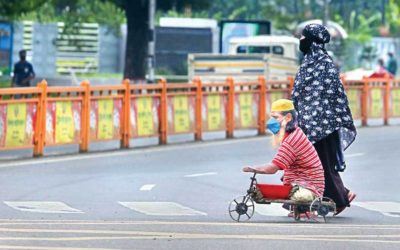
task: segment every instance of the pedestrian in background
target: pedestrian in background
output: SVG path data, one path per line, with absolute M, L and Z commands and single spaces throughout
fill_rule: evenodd
M 397 62 L 395 58 L 394 59 L 394 54 L 391 52 L 388 53 L 389 58 L 387 64 L 387 71 L 394 76 L 396 76 L 397 68 Z
M 35 78 L 35 75 L 33 67 L 27 60 L 26 62 L 26 50 L 21 50 L 19 53 L 20 61 L 15 64 L 14 67 L 14 73 L 12 79 L 12 87 L 29 87 L 30 85 L 30 81 Z
M 356 196 L 345 187 L 339 173 L 344 170 L 346 166 L 343 151 L 347 149 L 355 139 L 356 135 L 356 129 L 354 125 L 352 115 L 349 107 L 348 100 L 341 82 L 338 70 L 325 48 L 325 44 L 330 41 L 330 34 L 325 26 L 317 24 L 309 24 L 303 30 L 299 45 L 300 49 L 305 55 L 299 70 L 296 76 L 292 97 L 296 109 L 298 113 L 299 125 L 313 144 L 320 158 L 324 169 L 325 181 L 325 185 L 324 196 L 334 200 L 337 207 L 337 214 L 344 210 Z

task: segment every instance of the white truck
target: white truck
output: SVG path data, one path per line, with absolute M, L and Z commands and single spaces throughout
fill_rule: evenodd
M 199 76 L 203 83 L 221 82 L 225 81 L 228 76 L 233 77 L 236 82 L 242 82 L 257 81 L 259 76 L 263 76 L 269 80 L 283 80 L 290 76 L 294 76 L 298 70 L 299 60 L 299 49 L 298 51 L 299 40 L 293 37 L 287 36 L 279 36 L 267 35 L 263 36 L 257 36 L 241 38 L 231 38 L 229 45 L 229 54 L 188 54 L 188 72 L 190 81 Z

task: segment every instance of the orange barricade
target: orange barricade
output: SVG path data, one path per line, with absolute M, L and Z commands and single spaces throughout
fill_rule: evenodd
M 84 145 L 87 139 L 87 130 L 89 126 L 87 119 L 87 115 L 90 109 L 90 108 L 87 104 L 87 99 L 89 98 L 86 86 L 79 86 L 75 87 L 46 87 L 45 90 L 44 112 L 41 118 L 44 124 L 44 129 L 45 137 L 44 141 L 46 146 L 62 145 L 69 144 L 80 144 L 80 149 L 83 151 L 87 150 Z
M 130 86 L 129 95 L 130 105 L 128 106 L 127 123 L 129 130 L 129 138 L 137 138 L 159 136 L 160 144 L 164 144 L 167 142 L 166 131 L 166 124 L 163 123 L 166 121 L 166 101 L 165 97 L 166 93 L 166 82 L 164 81 L 158 84 L 135 84 Z
M 201 102 L 201 98 L 197 92 L 199 85 L 195 83 L 168 83 L 166 87 L 165 99 L 166 109 L 166 130 L 168 135 L 193 133 L 196 137 L 197 132 L 196 128 L 199 129 L 198 123 L 199 125 L 201 122 L 201 118 L 198 113 L 199 112 L 198 107 Z
M 87 151 L 89 141 L 123 140 L 121 139 L 124 138 L 125 126 L 124 121 L 125 109 L 122 107 L 125 100 L 126 85 L 100 86 L 89 86 L 88 82 L 83 82 L 81 86 L 88 87 L 84 95 L 88 97 L 84 105 L 90 108 L 84 110 L 89 113 L 84 114 L 86 119 L 81 121 L 84 122 L 85 133 L 87 135 L 81 148 L 81 151 Z M 121 145 L 123 145 L 122 141 Z
M 234 93 L 233 115 L 234 119 L 233 122 L 235 130 L 236 129 L 251 128 L 255 128 L 259 129 L 260 121 L 258 120 L 260 108 L 260 91 L 262 82 L 258 81 L 258 82 L 234 83 L 233 91 Z
M 279 99 L 285 98 L 286 99 L 291 99 L 291 93 L 293 86 L 293 79 L 291 78 L 286 79 L 288 80 L 267 80 L 266 89 L 266 106 L 267 114 L 271 108 L 271 103 Z
M 37 87 L 0 89 L 0 150 L 9 150 L 25 148 L 32 148 L 34 157 L 43 155 L 45 146 L 72 144 L 79 144 L 80 153 L 88 151 L 90 142 L 114 140 L 120 140 L 122 148 L 128 148 L 131 138 L 153 137 L 158 136 L 160 144 L 167 144 L 168 135 L 183 134 L 194 134 L 195 140 L 202 140 L 202 132 L 219 131 L 226 131 L 226 137 L 233 137 L 235 129 L 256 128 L 259 134 L 265 134 L 265 127 L 271 103 L 280 98 L 290 98 L 294 82 L 293 77 L 286 80 L 270 80 L 259 77 L 258 82 L 235 82 L 231 77 L 220 83 L 202 83 L 200 79 L 196 79 L 191 83 L 167 83 L 164 79 L 157 84 L 130 84 L 129 80 L 125 80 L 121 85 L 99 86 L 90 86 L 89 82 L 82 82 L 81 86 L 69 87 L 48 87 L 45 81 L 40 82 Z M 393 117 L 400 117 L 400 81 L 386 78 L 366 79 L 359 81 L 346 81 L 342 79 L 354 119 L 361 119 L 363 125 L 367 125 L 368 118 L 382 118 L 385 125 Z
M 362 81 L 344 81 L 342 80 L 343 85 L 348 98 L 349 105 L 352 115 L 354 119 L 363 119 L 364 121 L 364 111 L 363 113 L 364 108 L 362 104 L 363 104 L 363 100 L 364 82 Z
M 390 93 L 389 97 L 387 97 L 389 104 L 389 117 L 395 117 L 399 118 L 400 116 L 400 80 L 392 80 L 391 83 L 392 84 L 390 87 Z
M 42 137 L 43 125 L 40 119 L 43 113 L 43 104 L 45 83 L 41 83 L 38 87 L 21 88 L 17 89 L 11 88 L 1 89 L 0 94 L 0 150 L 11 149 L 33 148 L 35 155 L 40 155 L 39 152 L 44 149 L 42 143 L 43 139 Z
M 202 84 L 198 78 L 195 82 L 201 87 L 197 89 L 201 98 L 201 105 L 199 111 L 202 122 L 198 125 L 201 125 L 200 132 L 219 131 L 226 131 L 227 136 L 228 138 L 231 132 L 227 130 L 230 126 L 230 120 L 227 116 L 228 110 L 228 102 L 230 90 L 230 86 L 229 82 L 217 83 L 208 83 Z
M 384 124 L 388 124 L 388 103 L 385 98 L 389 90 L 388 89 L 390 82 L 390 78 L 364 78 L 363 80 L 364 84 L 363 89 L 364 89 L 363 94 L 363 103 L 364 109 L 363 107 L 364 112 L 362 121 L 362 125 L 367 125 L 368 118 L 383 118 Z

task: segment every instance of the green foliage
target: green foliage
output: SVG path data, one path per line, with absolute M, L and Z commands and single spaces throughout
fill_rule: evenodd
M 389 0 L 389 4 L 387 6 L 385 11 L 387 19 L 387 26 L 389 30 L 390 34 L 397 37 L 400 36 L 400 0 Z
M 349 40 L 353 41 L 362 42 L 368 42 L 377 31 L 377 27 L 379 27 L 381 19 L 381 13 L 376 13 L 372 15 L 368 16 L 361 14 L 357 15 L 355 11 L 352 11 L 348 20 L 344 21 L 340 15 L 336 14 L 334 20 L 340 24 L 345 28 L 349 35 Z
M 43 23 L 57 22 L 61 22 L 65 23 L 65 27 L 63 31 L 64 34 L 75 34 L 77 26 L 74 24 L 81 23 L 97 23 L 109 27 L 112 31 L 119 32 L 120 25 L 126 21 L 124 11 L 109 1 L 95 0 L 90 1 L 82 0 L 75 0 L 71 1 L 61 0 L 52 0 L 45 3 L 33 11 L 23 14 L 18 18 L 21 20 L 26 20 L 35 21 Z
M 42 5 L 47 1 L 45 0 L 20 0 L 16 1 L 10 0 L 0 0 L 0 15 L 3 19 L 8 20 L 12 20 L 16 17 L 20 15 L 36 9 Z

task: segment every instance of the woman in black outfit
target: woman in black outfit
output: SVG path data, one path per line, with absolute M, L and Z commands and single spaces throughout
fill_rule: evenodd
M 300 50 L 305 54 L 299 71 L 296 76 L 292 97 L 295 106 L 299 116 L 299 125 L 317 150 L 325 172 L 325 187 L 324 196 L 331 198 L 335 201 L 337 208 L 337 214 L 344 210 L 356 196 L 354 193 L 346 189 L 339 174 L 346 167 L 344 159 L 343 152 L 354 140 L 356 136 L 356 131 L 346 95 L 340 79 L 338 70 L 331 58 L 327 53 L 324 45 L 330 41 L 330 35 L 326 27 L 318 24 L 309 24 L 304 28 L 300 42 Z

